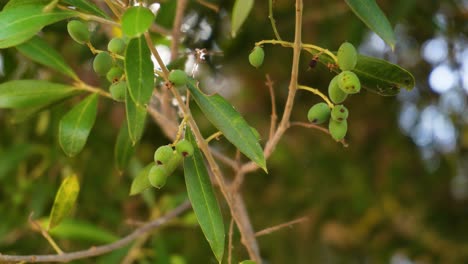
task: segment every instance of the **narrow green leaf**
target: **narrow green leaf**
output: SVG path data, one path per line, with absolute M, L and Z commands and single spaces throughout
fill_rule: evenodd
M 390 23 L 385 15 L 376 3 L 375 0 L 345 0 L 345 1 L 358 18 L 362 20 L 367 26 L 384 40 L 393 50 L 396 42 L 396 40 L 393 29 Z
M 149 172 L 154 164 L 153 162 L 152 162 L 142 169 L 134 179 L 131 186 L 130 193 L 129 195 L 134 195 L 138 194 L 151 187 L 152 187 L 148 179 L 148 176 Z
M 232 14 L 231 29 L 231 33 L 232 37 L 235 37 L 240 28 L 250 13 L 252 9 L 254 2 L 254 0 L 236 0 L 234 4 Z
M 44 6 L 48 4 L 52 0 L 11 0 L 7 2 L 8 3 L 4 6 L 3 11 L 4 11 L 8 9 L 26 5 L 42 5 Z
M 128 126 L 127 122 L 124 122 L 121 127 L 117 138 L 114 150 L 114 159 L 118 170 L 123 171 L 127 166 L 129 162 L 135 151 L 135 147 L 133 145 L 128 132 Z
M 108 18 L 110 17 L 95 5 L 91 2 L 86 0 L 63 0 L 63 2 L 70 5 L 78 8 L 79 10 L 89 12 L 87 13 L 93 14 L 104 18 Z
M 150 51 L 143 36 L 139 38 L 134 38 L 128 43 L 125 54 L 125 74 L 126 74 L 128 90 L 133 101 L 139 106 L 144 107 L 150 101 L 154 86 L 154 70 Z
M 221 96 L 217 94 L 212 96 L 208 96 L 202 93 L 192 82 L 188 82 L 187 86 L 196 102 L 201 109 L 208 120 L 218 129 L 223 133 L 224 137 L 228 140 L 244 154 L 253 161 L 266 172 L 266 163 L 263 151 L 258 141 L 257 137 L 251 128 L 241 115 L 237 112 L 229 102 Z
M 154 15 L 151 10 L 145 7 L 141 6 L 135 6 L 126 10 L 122 17 L 121 22 L 122 26 L 122 30 L 124 34 L 130 37 L 137 37 L 139 36 L 149 29 L 154 19 Z
M 79 92 L 76 88 L 68 85 L 58 84 L 40 80 L 15 80 L 0 84 L 0 108 L 20 108 L 40 106 L 55 102 Z
M 225 240 L 224 225 L 222 216 L 213 188 L 207 169 L 206 169 L 202 153 L 198 148 L 195 138 L 188 127 L 185 136 L 185 138 L 191 142 L 194 147 L 194 151 L 193 155 L 184 159 L 184 173 L 188 195 L 201 228 L 205 236 L 211 247 L 214 254 L 219 262 L 220 264 L 224 255 Z
M 404 68 L 381 59 L 362 55 L 358 55 L 358 59 L 356 67 L 352 71 L 359 77 L 362 87 L 370 91 L 383 96 L 392 96 L 397 95 L 402 88 L 409 90 L 413 89 L 415 85 L 415 80 L 412 74 Z M 333 63 L 333 60 L 325 54 L 319 56 L 319 62 L 325 65 L 329 63 Z M 313 55 L 318 54 L 313 51 L 308 51 Z
M 61 222 L 63 218 L 69 214 L 77 199 L 80 187 L 77 175 L 73 174 L 73 175 L 67 177 L 63 180 L 59 189 L 56 194 L 53 206 L 50 215 L 50 219 L 48 229 L 51 229 L 56 226 Z
M 98 94 L 92 94 L 75 106 L 61 118 L 59 125 L 59 143 L 66 155 L 73 157 L 81 151 L 85 145 L 90 132 L 94 124 L 97 113 Z
M 71 240 L 77 241 L 81 241 L 91 243 L 111 243 L 119 239 L 119 237 L 108 231 L 89 222 L 74 219 L 70 219 L 64 218 L 60 224 L 48 232 L 55 238 Z M 39 223 L 45 228 L 47 228 L 49 219 L 42 219 Z
M 77 12 L 71 11 L 66 11 L 57 9 L 47 12 L 43 12 L 44 5 L 23 5 L 19 6 L 16 6 L 0 12 L 0 25 L 2 25 L 2 30 L 0 30 L 0 48 L 8 48 L 22 43 L 31 38 L 45 26 L 77 15 Z
M 133 145 L 134 145 L 140 140 L 143 133 L 146 119 L 146 108 L 142 106 L 136 105 L 134 101 L 130 97 L 128 90 L 126 92 L 126 100 L 125 104 L 126 108 L 126 113 L 128 128 L 128 132 Z
M 21 44 L 17 46 L 17 49 L 24 55 L 34 61 L 54 69 L 61 73 L 70 77 L 75 80 L 79 80 L 77 75 L 65 61 L 61 55 L 46 42 L 39 37 L 35 36 L 28 41 Z

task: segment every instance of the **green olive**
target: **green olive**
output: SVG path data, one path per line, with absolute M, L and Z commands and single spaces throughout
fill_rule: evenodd
M 354 94 L 359 92 L 361 88 L 361 85 L 359 79 L 356 74 L 350 71 L 342 71 L 338 76 L 338 85 L 341 90 L 348 94 Z
M 107 72 L 106 77 L 109 82 L 114 83 L 118 81 L 119 81 L 122 76 L 124 72 L 120 67 L 114 66 Z
M 120 38 L 114 38 L 110 40 L 107 47 L 110 52 L 117 54 L 123 54 L 123 53 L 125 49 L 126 45 L 124 40 Z
M 154 161 L 159 165 L 167 164 L 174 154 L 173 148 L 169 145 L 164 145 L 166 146 L 162 146 L 157 149 L 154 154 Z
M 345 120 L 341 122 L 336 121 L 332 119 L 330 119 L 329 126 L 329 131 L 333 139 L 334 139 L 337 141 L 343 140 L 347 132 L 347 121 Z
M 330 116 L 330 111 L 331 111 L 328 105 L 327 104 L 322 102 L 323 103 L 318 103 L 312 106 L 309 110 L 307 116 L 309 121 L 315 124 L 321 124 L 328 120 Z
M 172 70 L 169 74 L 168 79 L 176 86 L 181 86 L 185 85 L 188 81 L 189 80 L 188 76 L 185 71 L 177 69 L 176 70 Z
M 112 98 L 118 101 L 125 101 L 125 93 L 127 88 L 126 81 L 119 81 L 121 82 L 116 82 L 112 84 L 111 85 L 109 88 Z
M 348 94 L 339 88 L 338 81 L 338 76 L 337 74 L 330 82 L 328 88 L 328 94 L 331 101 L 336 104 L 342 103 L 346 99 Z
M 333 109 L 331 111 L 331 118 L 336 121 L 339 122 L 346 121 L 349 113 L 347 108 L 343 105 L 335 105 Z
M 260 47 L 256 46 L 249 55 L 249 61 L 251 65 L 257 68 L 261 66 L 263 64 L 264 58 L 264 51 L 262 47 Z
M 153 165 L 150 170 L 148 174 L 148 179 L 151 185 L 154 187 L 159 189 L 163 187 L 166 183 L 167 177 L 168 177 L 168 173 L 165 167 L 163 166 L 159 166 Z
M 192 155 L 193 155 L 194 149 L 193 145 L 187 140 L 185 138 L 177 143 L 175 147 L 177 152 L 183 156 L 184 157 L 188 157 Z
M 90 33 L 86 24 L 80 21 L 76 20 L 73 20 L 67 23 L 67 30 L 72 39 L 78 43 L 83 44 L 90 41 Z
M 111 56 L 108 52 L 102 52 L 98 54 L 97 54 L 93 62 L 93 68 L 96 73 L 103 76 L 106 75 L 113 65 L 113 60 Z
M 346 71 L 354 69 L 357 63 L 357 52 L 355 48 L 352 44 L 348 42 L 344 42 L 339 48 L 337 54 L 337 56 L 338 64 L 341 70 Z

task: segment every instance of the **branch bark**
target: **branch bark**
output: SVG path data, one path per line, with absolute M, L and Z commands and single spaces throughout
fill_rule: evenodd
M 39 255 L 4 255 L 0 253 L 0 263 L 11 262 L 28 262 L 32 263 L 47 262 L 68 262 L 74 260 L 87 258 L 102 255 L 123 247 L 125 246 L 142 235 L 147 233 L 165 224 L 174 218 L 182 214 L 191 207 L 190 203 L 187 201 L 165 215 L 146 224 L 137 229 L 130 234 L 112 243 L 100 246 L 94 247 L 84 250 L 61 254 Z

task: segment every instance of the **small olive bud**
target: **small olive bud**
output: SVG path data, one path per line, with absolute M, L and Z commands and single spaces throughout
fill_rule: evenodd
M 261 66 L 263 64 L 264 58 L 264 51 L 262 47 L 260 47 L 256 46 L 249 55 L 249 61 L 251 65 L 257 68 Z
M 121 82 L 116 82 L 112 84 L 111 85 L 109 88 L 112 98 L 118 101 L 125 101 L 125 94 L 127 87 L 126 82 L 124 81 L 119 81 Z
M 110 52 L 117 54 L 121 54 L 124 52 L 126 45 L 124 40 L 120 38 L 114 38 L 110 40 L 107 47 Z
M 331 118 L 336 121 L 339 122 L 346 121 L 347 118 L 349 113 L 347 108 L 343 105 L 335 105 L 333 109 L 331 111 Z
M 340 69 L 344 71 L 348 71 L 354 69 L 356 65 L 357 61 L 357 52 L 355 48 L 352 44 L 348 42 L 344 42 L 339 48 L 337 54 L 338 66 L 339 64 Z
M 67 25 L 67 30 L 72 39 L 78 43 L 83 44 L 89 41 L 90 39 L 90 33 L 86 24 L 80 21 L 76 20 L 71 20 Z
M 359 92 L 361 88 L 361 85 L 359 79 L 356 74 L 350 71 L 342 71 L 338 76 L 338 82 L 339 88 L 343 91 L 348 94 L 354 94 Z
M 102 52 L 98 54 L 97 54 L 93 62 L 93 68 L 96 73 L 103 76 L 106 75 L 113 65 L 113 60 L 111 56 L 108 52 Z
M 187 140 L 185 138 L 177 143 L 175 147 L 177 152 L 183 156 L 183 157 L 187 157 L 193 155 L 194 149 L 193 145 Z
M 179 86 L 185 85 L 188 81 L 188 76 L 185 71 L 177 69 L 176 70 L 172 70 L 169 75 L 168 78 L 170 82 L 174 83 L 174 85 Z
M 328 94 L 331 101 L 336 104 L 342 103 L 346 99 L 348 94 L 339 88 L 338 81 L 338 76 L 337 74 L 330 82 L 328 88 Z
M 315 124 L 321 124 L 328 120 L 330 116 L 330 111 L 331 111 L 328 105 L 327 104 L 322 102 L 323 103 L 318 103 L 312 106 L 309 110 L 307 116 L 309 121 Z
M 148 174 L 148 179 L 151 185 L 154 187 L 159 189 L 163 187 L 166 183 L 167 177 L 168 177 L 168 173 L 165 167 L 163 166 L 159 166 L 153 165 L 155 166 L 152 166 Z
M 338 141 L 342 140 L 345 136 L 347 132 L 347 121 L 345 120 L 341 122 L 338 122 L 332 119 L 330 119 L 329 126 L 329 131 L 333 139 L 334 139 L 337 141 Z
M 154 161 L 155 161 L 157 165 L 162 165 L 167 163 L 171 158 L 174 154 L 173 149 L 170 145 L 164 145 L 166 146 L 162 146 L 157 149 L 154 154 Z

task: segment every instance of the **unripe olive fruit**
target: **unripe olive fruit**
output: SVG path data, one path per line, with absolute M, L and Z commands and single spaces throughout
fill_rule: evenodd
M 264 56 L 264 51 L 262 47 L 260 47 L 256 46 L 249 55 L 249 61 L 251 65 L 257 68 L 261 66 L 263 64 Z
M 185 71 L 177 69 L 175 70 L 173 70 L 169 73 L 168 80 L 175 84 L 173 85 L 180 86 L 185 85 L 188 81 L 188 76 Z
M 170 145 L 164 145 L 166 146 L 162 146 L 157 149 L 154 154 L 154 161 L 157 163 L 155 164 L 162 165 L 167 164 L 168 162 L 174 154 L 173 149 Z
M 331 111 L 331 118 L 336 121 L 339 122 L 346 121 L 347 118 L 349 113 L 347 108 L 343 105 L 335 105 L 333 109 Z
M 120 38 L 114 38 L 110 40 L 107 47 L 110 52 L 118 54 L 122 54 L 124 52 L 126 45 L 124 40 Z
M 329 131 L 333 139 L 334 139 L 337 141 L 338 141 L 342 140 L 345 136 L 347 132 L 347 121 L 345 120 L 341 122 L 336 121 L 332 119 L 330 119 L 329 126 Z
M 339 48 L 337 53 L 337 57 L 339 68 L 344 71 L 346 71 L 354 69 L 356 65 L 357 61 L 357 52 L 355 48 L 352 44 L 348 42 L 344 42 Z
M 185 138 L 177 143 L 175 147 L 177 152 L 183 156 L 183 157 L 187 157 L 193 155 L 194 149 L 193 145 L 187 140 Z
M 78 43 L 83 44 L 89 41 L 90 39 L 90 34 L 88 28 L 88 26 L 84 23 L 80 21 L 76 20 L 71 20 L 67 25 L 67 30 L 72 39 Z
M 323 103 L 318 103 L 312 106 L 309 110 L 307 116 L 309 121 L 315 124 L 319 124 L 323 123 L 327 120 L 329 119 L 331 110 L 327 104 L 322 102 Z
M 152 166 L 148 174 L 148 179 L 151 185 L 156 188 L 161 188 L 166 184 L 167 176 L 168 178 L 168 173 L 165 167 L 163 166 L 159 166 L 153 165 L 155 166 Z
M 125 94 L 127 87 L 126 82 L 124 81 L 119 81 L 121 82 L 116 82 L 112 84 L 111 85 L 109 88 L 112 98 L 118 101 L 125 101 Z
M 337 74 L 330 82 L 328 88 L 328 94 L 331 101 L 336 104 L 342 103 L 346 99 L 348 94 L 339 88 L 338 81 L 338 76 Z
M 97 54 L 93 62 L 93 67 L 94 71 L 100 75 L 106 75 L 106 73 L 110 70 L 113 65 L 113 60 L 111 56 L 108 52 L 102 52 L 98 54 Z
M 361 85 L 359 79 L 356 74 L 350 71 L 342 71 L 338 76 L 338 85 L 341 90 L 348 94 L 354 94 L 359 92 L 361 88 Z
M 114 83 L 118 81 L 122 76 L 124 72 L 122 68 L 114 66 L 107 72 L 106 77 L 106 78 L 109 82 Z

